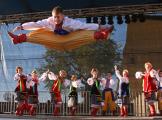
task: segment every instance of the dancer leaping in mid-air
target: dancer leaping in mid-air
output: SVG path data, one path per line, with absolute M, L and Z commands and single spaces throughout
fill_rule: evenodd
M 98 24 L 90 23 L 85 23 L 78 20 L 72 19 L 68 17 L 65 16 L 63 11 L 61 7 L 57 6 L 52 11 L 52 16 L 46 19 L 41 20 L 36 22 L 28 22 L 16 27 L 13 31 L 22 30 L 31 30 L 33 31 L 27 34 L 15 35 L 13 33 L 9 32 L 8 33 L 11 38 L 12 42 L 15 44 L 26 42 L 29 42 L 46 46 L 46 47 L 64 51 L 65 50 L 71 50 L 80 47 L 80 46 L 94 42 L 98 40 L 105 40 L 109 38 L 111 33 L 113 29 L 113 26 L 109 27 L 105 27 Z

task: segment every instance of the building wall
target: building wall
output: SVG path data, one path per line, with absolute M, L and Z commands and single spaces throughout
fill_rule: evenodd
M 162 69 L 162 28 L 162 20 L 149 19 L 142 23 L 138 22 L 129 24 L 127 30 L 127 39 L 126 44 L 124 50 L 124 58 L 123 62 L 126 68 L 128 68 L 128 69 L 130 73 L 130 79 L 132 88 L 132 91 L 141 91 L 142 89 L 142 83 L 140 80 L 136 80 L 134 76 L 135 72 L 138 71 L 144 71 L 144 63 L 149 61 L 150 62 L 151 62 L 156 70 L 161 68 Z

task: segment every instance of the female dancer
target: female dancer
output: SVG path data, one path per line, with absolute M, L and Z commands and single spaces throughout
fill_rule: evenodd
M 19 66 L 17 67 L 16 68 L 16 73 L 14 77 L 14 81 L 15 80 L 17 81 L 17 85 L 15 89 L 15 91 L 17 95 L 16 99 L 18 102 L 16 110 L 16 115 L 23 115 L 24 110 L 27 109 L 28 106 L 27 101 L 27 89 L 26 84 L 27 80 L 27 76 L 23 74 L 23 68 Z
M 59 114 L 59 110 L 61 106 L 62 103 L 61 92 L 63 86 L 66 87 L 70 85 L 70 84 L 69 80 L 65 79 L 67 76 L 67 72 L 64 70 L 60 70 L 58 75 L 57 75 L 52 72 L 48 71 L 44 73 L 43 74 L 40 79 L 43 80 L 41 81 L 47 80 L 47 75 L 49 79 L 52 80 L 53 80 L 53 84 L 51 90 L 50 89 L 51 97 L 51 101 L 54 105 L 54 110 L 53 114 L 54 116 L 58 116 Z
M 34 69 L 31 74 L 32 75 L 28 75 L 28 80 L 29 78 L 28 82 L 29 86 L 27 87 L 29 88 L 28 93 L 28 102 L 29 114 L 32 115 L 36 115 L 36 110 L 38 102 L 38 83 L 39 81 L 37 73 Z
M 99 109 L 100 106 L 101 108 L 102 96 L 101 98 L 100 86 L 100 82 L 98 76 L 98 69 L 94 68 L 91 70 L 91 74 L 93 76 L 87 80 L 87 82 L 91 87 L 91 114 L 92 116 L 96 116 L 97 113 Z
M 119 99 L 121 99 L 120 108 L 120 116 L 128 116 L 128 109 L 129 95 L 129 80 L 128 76 L 129 74 L 127 69 L 124 69 L 123 72 L 123 76 L 121 76 L 119 71 L 117 67 L 118 66 L 114 66 L 115 71 L 116 75 L 117 76 L 119 80 L 119 84 L 118 95 Z
M 156 97 L 155 93 L 157 90 L 157 84 L 156 86 L 157 81 L 156 79 L 157 73 L 153 68 L 152 64 L 150 62 L 146 62 L 144 66 L 145 67 L 145 71 L 144 73 L 140 72 L 136 72 L 136 78 L 139 79 L 143 79 L 143 90 L 145 98 L 145 100 L 148 104 L 150 111 L 149 116 L 155 116 L 156 114 L 154 103 L 156 101 Z

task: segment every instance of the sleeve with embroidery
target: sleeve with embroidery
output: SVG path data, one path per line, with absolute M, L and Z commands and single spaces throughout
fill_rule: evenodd
M 68 18 L 71 19 L 68 21 L 70 21 L 68 26 L 74 31 L 79 30 L 98 30 L 99 29 L 99 25 L 98 24 L 90 23 L 85 23 L 78 20 Z
M 24 30 L 36 30 L 42 28 L 50 28 L 50 23 L 49 25 L 48 19 L 42 19 L 44 20 L 40 20 L 36 22 L 29 22 L 22 24 L 22 26 Z

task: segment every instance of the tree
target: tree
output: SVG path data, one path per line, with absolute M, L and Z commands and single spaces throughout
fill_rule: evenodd
M 119 45 L 118 45 L 112 40 L 108 40 L 106 41 L 102 41 L 96 42 L 92 44 L 84 46 L 81 47 L 72 51 L 68 51 L 62 52 L 49 49 L 47 51 L 44 57 L 45 57 L 46 64 L 39 69 L 39 70 L 41 73 L 49 69 L 54 72 L 57 73 L 58 73 L 59 70 L 63 69 L 67 71 L 68 71 L 68 75 L 71 76 L 72 74 L 76 74 L 85 78 L 87 78 L 89 75 L 90 70 L 94 67 L 98 68 L 101 74 L 102 73 L 107 73 L 108 71 L 112 71 L 114 64 L 115 63 L 119 62 L 121 60 L 120 56 Z

